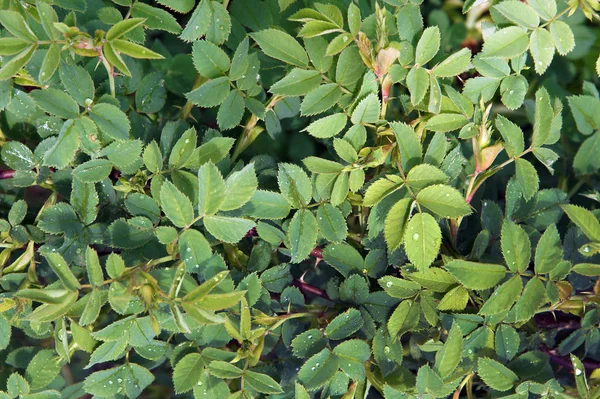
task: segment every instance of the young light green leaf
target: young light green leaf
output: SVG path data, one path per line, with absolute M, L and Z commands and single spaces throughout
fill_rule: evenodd
M 216 238 L 224 242 L 231 243 L 237 243 L 245 236 L 248 231 L 255 227 L 255 223 L 252 221 L 247 219 L 234 217 L 218 216 L 206 216 L 204 219 L 205 226 L 209 233 L 213 235 Z
M 526 31 L 520 27 L 513 26 L 498 30 L 486 39 L 483 48 L 482 57 L 487 58 L 512 58 L 520 55 L 526 51 L 529 46 L 529 40 Z
M 525 3 L 523 3 L 517 0 L 507 0 L 509 1 L 504 1 L 494 6 L 494 8 L 510 21 L 516 24 L 530 29 L 534 29 L 538 27 L 540 20 L 537 14 L 531 6 Z
M 533 165 L 529 162 L 521 158 L 515 159 L 516 173 L 516 178 L 522 193 L 524 199 L 527 200 L 531 199 L 537 192 L 539 188 L 539 180 L 537 172 Z
M 307 258 L 316 244 L 317 234 L 317 221 L 311 211 L 304 209 L 302 209 L 296 212 L 289 225 L 287 232 L 287 237 L 291 245 L 291 255 L 293 263 L 298 263 Z
M 512 388 L 518 380 L 518 376 L 513 371 L 494 360 L 483 357 L 478 359 L 477 368 L 477 372 L 479 375 L 488 386 L 499 391 L 506 391 Z
M 518 225 L 509 220 L 505 220 L 502 226 L 501 241 L 502 252 L 506 263 L 510 270 L 516 273 L 521 273 L 528 269 L 531 257 L 531 244 L 527 233 Z
M 413 202 L 411 198 L 406 198 L 399 201 L 391 208 L 385 220 L 384 235 L 389 251 L 392 252 L 398 248 L 403 242 L 408 220 L 410 216 L 410 212 Z
M 220 172 L 212 162 L 207 162 L 200 167 L 198 171 L 198 186 L 199 190 L 198 197 L 198 211 L 199 215 L 211 215 L 217 212 L 225 200 L 225 183 Z
M 440 32 L 438 26 L 432 26 L 424 30 L 422 35 L 417 44 L 415 52 L 415 62 L 419 65 L 423 65 L 430 61 L 437 53 L 439 51 L 440 43 Z
M 445 378 L 454 371 L 462 359 L 463 343 L 463 339 L 461 330 L 457 323 L 453 323 L 446 340 L 441 350 L 437 352 L 435 360 L 435 369 L 443 379 Z
M 167 218 L 177 227 L 185 227 L 191 223 L 194 217 L 194 213 L 192 203 L 189 198 L 182 193 L 174 184 L 167 180 L 163 182 L 160 193 L 160 199 L 162 208 Z
M 559 205 L 572 222 L 579 227 L 586 236 L 591 240 L 596 242 L 600 242 L 600 223 L 593 213 L 586 209 L 576 205 L 568 204 Z

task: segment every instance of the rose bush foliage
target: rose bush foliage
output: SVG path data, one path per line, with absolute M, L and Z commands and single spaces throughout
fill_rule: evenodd
M 600 320 L 600 193 L 599 1 L 595 0 L 462 1 L 154 0 L 0 0 L 0 178 L 0 389 L 0 398 L 154 397 L 237 398 L 554 398 L 599 398 Z

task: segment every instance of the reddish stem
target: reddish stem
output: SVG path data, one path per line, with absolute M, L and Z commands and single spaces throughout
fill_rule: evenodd
M 8 179 L 12 178 L 15 174 L 15 171 L 13 170 L 1 170 L 0 173 L 0 180 Z
M 320 289 L 297 279 L 295 279 L 292 284 L 297 287 L 305 294 L 311 294 L 325 299 L 330 300 L 326 292 Z

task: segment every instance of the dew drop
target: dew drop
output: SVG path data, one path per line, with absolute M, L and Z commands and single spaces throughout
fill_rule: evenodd
M 393 285 L 391 281 L 389 281 L 386 283 L 386 287 L 390 288 L 391 286 L 392 288 L 392 284 Z
M 412 237 L 412 239 L 416 241 L 417 240 L 419 239 L 419 235 L 418 233 L 414 233 Z
M 578 376 L 582 374 L 582 370 L 578 369 L 575 369 L 575 375 Z

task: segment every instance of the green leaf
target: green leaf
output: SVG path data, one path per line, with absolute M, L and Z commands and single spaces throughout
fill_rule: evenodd
M 107 136 L 113 139 L 120 141 L 129 139 L 130 123 L 126 115 L 114 105 L 105 103 L 95 104 L 90 111 L 90 116 L 97 126 L 100 131 Z
M 94 89 L 94 85 L 91 77 L 85 69 L 78 65 L 69 65 L 65 63 L 61 63 L 59 70 L 60 79 L 68 94 L 81 106 L 86 106 L 89 101 L 93 100 L 95 92 Z
M 399 201 L 391 208 L 385 220 L 384 235 L 389 251 L 392 252 L 398 248 L 399 248 L 403 241 L 406 228 L 413 202 L 411 198 L 407 198 Z
M 338 84 L 334 83 L 328 83 L 318 87 L 306 95 L 302 101 L 300 109 L 302 115 L 307 116 L 318 114 L 326 111 L 335 105 L 342 96 L 342 92 L 340 89 Z
M 401 164 L 404 171 L 406 173 L 413 167 L 421 163 L 422 155 L 422 151 L 421 144 L 413 128 L 406 124 L 401 122 L 392 122 L 391 126 L 394 132 L 401 158 Z
M 110 173 L 112 170 L 112 164 L 110 161 L 103 159 L 95 159 L 83 163 L 76 167 L 73 171 L 73 176 L 78 180 L 85 183 L 94 183 L 103 181 Z
M 533 59 L 536 72 L 541 75 L 546 71 L 552 61 L 554 54 L 554 46 L 552 40 L 552 36 L 545 28 L 539 28 L 534 30 L 530 37 L 529 48 Z M 518 4 L 524 4 L 519 2 L 518 2 Z
M 199 372 L 204 366 L 204 362 L 201 355 L 197 353 L 188 354 L 178 361 L 173 371 L 173 384 L 175 388 L 175 392 L 179 394 L 189 391 L 200 381 L 201 373 Z
M 222 361 L 214 360 L 209 364 L 208 369 L 211 374 L 219 378 L 229 379 L 232 378 L 240 378 L 243 374 L 243 370 L 229 363 Z
M 249 34 L 258 44 L 264 53 L 268 56 L 295 66 L 306 67 L 308 66 L 308 57 L 303 47 L 290 35 L 282 31 L 275 29 L 267 29 Z
M 339 209 L 328 203 L 323 203 L 317 210 L 317 217 L 318 229 L 321 235 L 330 242 L 337 243 L 341 242 L 347 237 L 347 227 L 346 220 Z
M 242 169 L 242 170 L 234 172 L 229 176 L 225 182 L 225 198 L 222 204 L 220 205 L 219 210 L 224 211 L 237 209 L 247 203 L 257 190 L 258 184 L 253 162 Z
M 440 32 L 438 26 L 432 26 L 424 30 L 422 35 L 417 44 L 415 54 L 415 62 L 419 65 L 423 65 L 430 61 L 437 53 L 439 51 L 440 43 Z
M 31 150 L 23 144 L 17 141 L 8 141 L 1 148 L 1 157 L 5 164 L 11 168 L 17 170 L 31 170 L 35 165 L 34 156 Z
M 164 181 L 161 188 L 160 195 L 160 200 L 162 208 L 167 218 L 177 227 L 186 227 L 194 220 L 194 212 L 192 204 L 189 198 L 182 193 L 174 184 L 168 181 Z
M 363 77 L 365 71 L 365 67 L 357 47 L 353 46 L 345 48 L 340 55 L 336 66 L 335 77 L 335 81 L 342 86 L 352 88 L 357 81 Z
M 298 374 L 298 378 L 308 391 L 313 391 L 319 389 L 332 379 L 339 367 L 339 362 L 337 357 L 328 349 L 324 349 L 306 361 L 299 371 Z
M 293 263 L 298 263 L 307 258 L 316 244 L 317 234 L 317 221 L 311 211 L 304 209 L 302 209 L 296 212 L 289 225 L 287 232 L 287 237 L 291 245 L 291 257 Z
M 522 291 L 523 285 L 521 276 L 516 275 L 498 287 L 490 297 L 483 305 L 478 314 L 485 315 L 494 315 L 506 311 L 511 308 L 513 304 L 517 301 Z
M 218 46 L 206 40 L 203 40 L 194 42 L 192 51 L 192 55 L 195 68 L 203 77 L 210 79 L 225 75 L 230 67 L 230 60 L 226 53 Z
M 228 77 L 221 77 L 208 81 L 198 88 L 186 94 L 186 96 L 190 102 L 201 107 L 208 108 L 214 107 L 223 103 L 227 97 L 230 91 L 230 82 Z
M 505 267 L 501 265 L 483 263 L 479 263 L 460 260 L 454 260 L 444 266 L 447 271 L 451 274 L 464 286 L 469 289 L 476 290 L 482 290 L 494 287 L 496 285 L 504 278 L 506 271 Z
M 0 40 L 0 55 L 13 55 L 21 52 L 28 48 L 32 44 L 28 41 L 15 37 L 2 37 Z
M 448 182 L 448 176 L 441 170 L 429 164 L 422 164 L 416 166 L 410 170 L 406 177 L 406 183 L 414 190 L 418 191 L 423 189 L 426 187 L 437 184 L 443 184 Z
M 389 318 L 387 324 L 387 328 L 391 337 L 394 338 L 399 335 L 401 335 L 415 327 L 419 321 L 421 311 L 418 302 L 411 300 L 403 300 L 397 307 Z
M 411 41 L 415 35 L 423 29 L 423 19 L 418 5 L 408 4 L 401 7 L 396 17 L 397 19 L 397 25 L 398 33 L 401 39 Z
M 534 276 L 526 285 L 520 298 L 515 306 L 515 314 L 516 320 L 522 321 L 526 321 L 532 318 L 537 310 L 546 302 L 546 296 L 545 287 L 542 281 L 538 278 Z
M 90 358 L 89 362 L 85 368 L 88 369 L 94 365 L 100 363 L 108 362 L 119 359 L 125 355 L 125 350 L 128 346 L 128 342 L 125 338 L 121 340 L 109 341 L 103 343 L 95 349 Z
M 154 72 L 144 76 L 136 92 L 135 98 L 136 102 L 136 107 L 139 112 L 147 113 L 149 114 L 156 113 L 164 107 L 166 100 L 166 89 L 164 83 L 163 75 L 159 72 Z
M 517 375 L 512 371 L 498 362 L 492 359 L 482 357 L 478 359 L 477 368 L 477 373 L 490 388 L 500 391 L 506 391 L 512 388 L 518 380 Z
M 535 255 L 535 270 L 536 274 L 543 274 L 551 272 L 563 259 L 563 251 L 559 233 L 554 223 L 545 230 L 537 244 Z
M 411 262 L 419 269 L 425 269 L 430 266 L 437 257 L 441 243 L 441 231 L 439 225 L 431 215 L 424 213 L 418 213 L 411 218 L 407 225 L 404 240 L 406 254 Z
M 354 308 L 352 308 L 347 311 L 336 316 L 327 326 L 325 330 L 325 333 L 328 338 L 334 340 L 340 340 L 348 337 L 353 334 L 361 328 L 363 324 L 362 316 L 360 311 Z
M 59 278 L 66 288 L 72 290 L 77 290 L 80 286 L 79 282 L 72 272 L 69 268 L 68 264 L 65 260 L 60 254 L 56 253 L 52 253 L 48 252 L 43 254 L 51 268 L 54 272 Z
M 396 277 L 388 276 L 384 276 L 378 280 L 379 285 L 383 288 L 386 293 L 392 297 L 402 299 L 413 297 L 416 294 L 421 290 L 421 286 L 417 283 L 412 281 L 401 279 Z
M 592 136 L 587 138 L 580 146 L 573 160 L 573 166 L 578 174 L 592 174 L 597 172 L 600 167 L 600 158 L 596 157 L 596 151 L 600 143 L 600 132 L 595 132 Z
M 538 27 L 540 20 L 537 14 L 532 7 L 525 3 L 523 3 L 517 0 L 507 0 L 509 1 L 504 1 L 494 6 L 494 8 L 510 21 L 516 24 L 527 28 L 534 29 Z
M 29 61 L 32 57 L 37 47 L 36 45 L 32 45 L 10 59 L 11 60 L 3 64 L 1 69 L 0 67 L 0 81 L 7 80 L 17 74 Z
M 547 21 L 553 19 L 557 12 L 557 5 L 555 0 L 529 0 L 528 2 L 529 4 L 541 18 Z
M 199 215 L 211 215 L 217 212 L 225 200 L 225 183 L 220 172 L 212 162 L 207 162 L 200 167 L 198 173 L 198 185 L 199 189 L 198 200 L 198 211 Z
M 212 256 L 212 251 L 210 245 L 202 233 L 193 229 L 187 229 L 181 233 L 178 243 L 180 255 L 181 258 L 187 266 L 188 271 L 198 271 L 199 267 Z
M 446 340 L 441 350 L 437 352 L 435 360 L 435 370 L 439 373 L 440 377 L 445 378 L 454 372 L 456 368 L 462 359 L 463 343 L 463 339 L 461 330 L 457 323 L 453 323 Z
M 55 351 L 46 349 L 38 352 L 35 355 L 28 364 L 25 375 L 30 384 L 30 388 L 34 390 L 38 390 L 47 386 L 56 378 L 60 371 L 61 367 L 60 359 Z
M 75 101 L 67 94 L 56 89 L 49 88 L 42 90 L 35 90 L 30 93 L 30 95 L 39 107 L 46 112 L 60 117 L 66 119 L 79 117 L 79 107 Z
M 284 392 L 279 384 L 272 378 L 268 375 L 248 370 L 244 372 L 244 381 L 257 391 L 262 393 L 269 394 L 278 394 Z
M 107 32 L 105 36 L 106 40 L 111 41 L 119 38 L 123 36 L 137 27 L 144 23 L 145 19 L 141 18 L 130 18 L 119 22 L 113 25 Z
M 353 124 L 376 123 L 379 119 L 380 107 L 380 103 L 378 98 L 376 94 L 371 93 L 366 97 L 357 105 L 352 114 L 351 120 Z
M 534 167 L 531 163 L 521 158 L 515 159 L 516 174 L 516 178 L 524 199 L 527 201 L 533 197 L 537 192 L 539 188 L 539 180 L 537 172 Z
M 534 129 L 532 137 L 532 147 L 539 147 L 546 143 L 551 133 L 552 122 L 554 114 L 549 95 L 546 89 L 542 87 L 536 93 L 535 97 L 536 103 L 535 101 Z
M 279 193 L 262 190 L 256 190 L 248 202 L 242 207 L 241 211 L 245 214 L 257 219 L 283 219 L 290 213 L 290 206 L 283 196 Z
M 563 56 L 571 52 L 575 47 L 575 38 L 573 32 L 571 28 L 568 24 L 561 20 L 555 20 L 549 25 L 549 29 L 553 39 L 554 44 L 558 53 Z
M 583 363 L 576 355 L 570 354 L 570 358 L 572 363 L 575 375 L 575 380 L 578 393 L 584 398 L 590 397 L 590 389 L 587 380 L 585 371 L 585 367 Z
M 138 44 L 125 40 L 120 39 L 116 39 L 111 42 L 112 47 L 118 52 L 129 56 L 133 58 L 140 59 L 156 59 L 160 60 L 164 59 L 164 56 Z
M 577 273 L 586 276 L 595 277 L 600 276 L 600 265 L 588 263 L 579 263 L 579 264 L 574 265 L 572 270 Z
M 210 0 L 201 0 L 198 4 L 181 34 L 180 38 L 185 41 L 192 41 L 198 39 L 204 35 L 205 35 L 210 25 L 213 18 L 213 12 Z M 169 2 L 168 6 L 179 11 L 176 7 L 181 7 L 181 2 L 177 2 L 172 0 L 162 0 L 158 2 L 164 3 L 167 1 Z M 191 7 L 193 7 L 194 2 L 190 1 Z M 188 12 L 186 11 L 180 11 L 181 12 Z M 188 7 L 184 8 L 188 10 Z
M 502 252 L 506 263 L 510 270 L 516 273 L 521 273 L 528 269 L 531 257 L 531 244 L 528 236 L 524 229 L 509 220 L 505 220 L 502 226 L 501 241 Z
M 593 213 L 586 209 L 576 205 L 568 204 L 560 205 L 560 206 L 574 224 L 578 226 L 589 239 L 596 242 L 600 241 L 600 223 Z
M 347 118 L 345 114 L 341 113 L 336 113 L 316 120 L 306 127 L 304 130 L 308 131 L 311 136 L 318 138 L 328 138 L 333 137 L 343 130 L 347 122 Z
M 471 209 L 462 196 L 455 188 L 445 185 L 432 185 L 421 190 L 417 195 L 417 202 L 442 217 L 451 218 L 456 218 L 468 215 L 471 213 Z
M 70 200 L 72 205 L 77 211 L 82 222 L 87 225 L 91 224 L 95 220 L 98 213 L 97 207 L 99 203 L 98 195 L 93 184 L 87 183 L 83 183 L 75 179 L 72 184 L 72 190 Z
M 216 216 L 206 216 L 204 219 L 205 226 L 209 233 L 213 235 L 216 238 L 224 242 L 231 243 L 237 243 L 245 236 L 248 231 L 255 227 L 255 223 L 247 219 L 234 217 Z
M 33 32 L 23 17 L 17 11 L 2 10 L 0 13 L 0 22 L 4 27 L 7 30 L 15 36 L 30 42 L 34 42 L 38 40 L 37 36 Z
M 415 105 L 419 104 L 424 98 L 427 92 L 429 85 L 429 75 L 425 69 L 419 66 L 414 66 L 409 72 L 406 78 L 406 83 L 410 93 L 411 104 Z
M 388 175 L 383 178 L 377 180 L 370 185 L 367 189 L 364 196 L 363 201 L 363 206 L 371 207 L 375 205 L 387 196 L 391 194 L 402 187 L 402 181 L 394 175 Z
M 507 362 L 511 360 L 518 352 L 519 347 L 520 343 L 520 337 L 516 330 L 510 325 L 503 324 L 498 327 L 496 331 L 495 340 L 495 350 L 497 355 L 502 361 Z
M 437 132 L 447 132 L 459 129 L 468 123 L 467 117 L 461 114 L 444 113 L 435 115 L 429 119 L 426 123 L 425 127 L 430 130 Z
M 600 109 L 600 100 L 591 96 L 570 96 L 568 99 L 569 105 L 579 131 L 585 135 L 589 135 L 593 133 L 593 131 L 600 128 L 600 116 L 598 113 L 598 109 Z
M 483 48 L 482 57 L 489 58 L 511 58 L 516 57 L 527 51 L 529 44 L 527 33 L 523 28 L 514 26 L 515 27 L 509 27 L 498 30 L 486 39 Z
M 518 157 L 524 150 L 524 136 L 522 130 L 514 123 L 500 114 L 496 118 L 495 124 L 502 137 L 504 140 L 504 147 L 509 157 Z
M 371 351 L 368 344 L 364 341 L 356 339 L 345 341 L 335 347 L 334 354 L 340 359 L 340 368 L 349 376 L 354 379 L 358 380 L 365 377 L 364 364 L 371 356 Z
M 47 82 L 53 76 L 57 69 L 59 65 L 60 61 L 61 47 L 57 44 L 52 44 L 47 51 L 39 71 L 38 80 L 42 83 Z
M 144 150 L 143 155 L 143 160 L 146 167 L 150 172 L 155 173 L 159 172 L 162 168 L 163 161 L 161 152 L 159 147 L 155 140 L 148 144 Z
M 163 30 L 164 31 L 175 34 L 179 34 L 182 30 L 175 17 L 165 10 L 140 2 L 134 2 L 131 11 L 132 18 L 145 18 L 144 25 L 151 29 Z
M 432 70 L 433 74 L 438 77 L 451 77 L 456 76 L 462 73 L 468 69 L 469 64 L 471 60 L 471 52 L 468 48 L 464 48 L 449 56 L 443 61 L 436 65 Z
M 321 75 L 318 71 L 312 70 L 306 70 L 298 68 L 294 68 L 291 72 L 282 79 L 273 84 L 269 90 L 273 94 L 284 96 L 298 96 L 307 94 L 318 87 L 321 81 Z
M 358 271 L 363 269 L 364 263 L 363 258 L 357 250 L 348 244 L 343 242 L 344 243 L 328 245 L 325 249 L 322 254 L 325 261 L 339 272 L 346 277 L 353 271 Z
M 61 169 L 65 167 L 72 162 L 79 147 L 80 141 L 80 137 L 77 130 L 74 127 L 74 120 L 68 120 L 63 125 L 59 133 L 58 137 L 44 155 L 43 161 L 44 165 L 55 167 Z
M 312 183 L 304 171 L 297 165 L 282 163 L 284 164 L 279 164 L 278 177 L 278 182 L 281 193 L 293 208 L 302 208 L 309 204 L 312 198 Z

